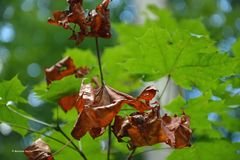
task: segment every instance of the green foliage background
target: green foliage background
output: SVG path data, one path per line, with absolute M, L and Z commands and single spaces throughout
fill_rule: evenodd
M 172 114 L 181 114 L 182 108 L 191 118 L 191 126 L 193 130 L 192 147 L 178 150 L 169 150 L 168 160 L 184 159 L 197 160 L 240 160 L 240 142 L 232 140 L 235 135 L 240 133 L 240 99 L 239 92 L 234 92 L 234 89 L 240 88 L 240 46 L 240 39 L 236 42 L 228 52 L 219 49 L 217 45 L 223 37 L 218 35 L 224 31 L 224 26 L 215 29 L 204 20 L 205 15 L 216 11 L 216 7 L 217 1 L 203 1 L 200 9 L 193 10 L 191 6 L 198 5 L 197 1 L 186 1 L 187 9 L 180 14 L 173 6 L 178 2 L 170 1 L 168 10 L 160 10 L 153 6 L 148 7 L 150 11 L 159 17 L 155 20 L 148 20 L 142 25 L 118 23 L 116 19 L 117 11 L 113 13 L 113 40 L 100 40 L 101 49 L 104 53 L 102 58 L 104 74 L 107 84 L 118 90 L 134 94 L 145 82 L 158 80 L 168 75 L 184 93 L 162 108 Z M 69 134 L 77 118 L 77 114 L 75 110 L 65 113 L 58 109 L 57 100 L 60 96 L 79 91 L 81 80 L 77 80 L 72 76 L 65 78 L 60 81 L 53 82 L 47 91 L 43 73 L 34 78 L 29 76 L 26 68 L 30 63 L 39 63 L 42 71 L 65 56 L 71 56 L 77 66 L 89 66 L 92 70 L 89 76 L 98 74 L 95 52 L 94 40 L 90 39 L 83 43 L 79 49 L 75 48 L 74 43 L 67 40 L 68 32 L 54 26 L 50 26 L 44 21 L 37 19 L 40 1 L 34 2 L 33 9 L 27 12 L 20 12 L 20 1 L 0 1 L 0 14 L 4 15 L 3 10 L 10 5 L 17 8 L 13 18 L 7 19 L 1 18 L 1 24 L 8 23 L 22 27 L 15 27 L 16 36 L 13 42 L 0 44 L 2 46 L 9 48 L 10 54 L 8 61 L 4 63 L 4 70 L 0 75 L 3 80 L 0 83 L 0 122 L 7 122 L 12 125 L 13 132 L 8 136 L 0 135 L 0 158 L 5 159 L 14 159 L 18 160 L 25 159 L 22 153 L 12 153 L 12 149 L 22 150 L 34 140 L 41 137 L 50 145 L 54 152 L 62 146 L 47 137 L 21 129 L 13 125 L 18 125 L 48 134 L 59 139 L 65 139 L 60 134 L 34 122 L 25 119 L 10 110 L 9 107 L 22 114 L 39 119 L 52 124 L 57 124 L 57 111 L 64 131 Z M 89 159 L 106 159 L 106 149 L 104 145 L 107 139 L 107 134 L 93 141 L 87 134 L 79 143 Z M 114 138 L 112 159 L 124 159 L 128 153 L 126 144 L 118 144 Z M 67 148 L 62 153 L 55 156 L 57 160 L 70 159 L 79 159 L 79 155 Z M 39 106 L 34 108 L 28 101 L 28 95 L 34 91 L 44 102 Z M 64 8 L 64 3 L 55 3 L 46 0 L 41 2 L 53 10 Z M 199 89 L 202 95 L 188 99 L 187 94 L 191 89 Z M 236 18 L 235 12 L 239 11 L 239 3 L 233 2 L 234 6 L 233 11 L 229 15 L 232 19 Z M 136 152 L 140 153 L 147 150 L 165 148 L 161 144 L 152 147 L 142 148 Z M 215 114 L 218 118 L 213 120 L 209 119 L 209 114 Z M 143 159 L 143 154 L 139 154 L 133 159 Z M 239 32 L 236 28 L 233 33 L 236 38 Z M 85 6 L 92 6 L 91 2 Z

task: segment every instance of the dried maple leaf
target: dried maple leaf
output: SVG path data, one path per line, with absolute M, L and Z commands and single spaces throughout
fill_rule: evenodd
M 58 100 L 58 103 L 65 112 L 67 112 L 67 111 L 72 109 L 75 105 L 77 96 L 79 94 L 75 94 L 71 95 L 62 97 Z M 78 110 L 77 106 L 76 109 Z
M 129 148 L 129 149 L 133 149 L 137 147 L 153 145 L 154 144 L 167 141 L 168 138 L 166 134 L 165 129 L 162 125 L 162 122 L 160 118 L 159 120 L 159 110 L 156 106 L 151 112 L 147 113 L 146 112 L 142 113 L 137 112 L 130 115 L 125 118 L 119 117 L 121 116 L 116 116 L 113 128 L 113 132 L 120 142 L 121 142 L 123 137 L 130 137 Z
M 25 149 L 24 148 L 24 153 L 28 158 L 30 160 L 54 160 L 53 156 L 52 156 L 50 148 L 43 140 L 39 139 L 37 139 L 33 144 L 29 146 Z
M 82 78 L 88 74 L 90 70 L 88 67 L 82 67 L 76 68 L 73 61 L 71 57 L 65 57 L 54 65 L 49 68 L 45 69 L 45 73 L 48 86 L 52 81 L 56 80 L 60 80 L 65 77 L 70 75 L 75 74 L 76 77 L 81 78 Z
M 53 12 L 53 19 L 50 18 L 48 21 L 49 24 L 58 25 L 56 26 L 61 26 L 66 29 L 72 30 L 72 36 L 68 39 L 75 40 L 77 44 L 81 43 L 83 41 L 85 37 L 96 37 L 109 38 L 111 37 L 110 28 L 110 18 L 108 6 L 110 2 L 110 0 L 105 0 L 100 4 L 95 8 L 97 9 L 92 10 L 87 13 L 87 16 L 85 16 L 85 12 L 82 4 L 82 0 L 68 0 L 69 8 L 68 10 L 63 11 L 59 11 Z M 75 27 L 74 28 L 70 27 L 69 23 L 73 23 L 74 24 L 80 28 L 80 31 L 76 32 Z
M 129 145 L 129 149 L 133 149 L 137 147 L 145 146 L 149 146 L 158 143 L 164 142 L 175 148 L 180 148 L 185 147 L 190 145 L 191 130 L 189 127 L 189 118 L 185 114 L 181 117 L 176 117 L 172 118 L 166 115 L 162 119 L 159 115 L 159 107 L 155 107 L 151 112 L 146 113 L 141 113 L 137 112 L 130 115 L 125 118 L 119 117 L 121 116 L 116 116 L 115 121 L 113 127 L 113 132 L 118 139 L 119 142 L 121 142 L 123 137 L 130 137 Z
M 47 82 L 49 85 L 52 81 L 56 80 L 59 80 L 69 75 L 71 75 L 75 73 L 76 68 L 73 62 L 72 58 L 68 57 L 65 57 L 54 65 L 49 68 L 45 69 L 45 73 Z
M 65 57 L 60 61 L 56 63 L 56 64 L 49 68 L 45 69 L 45 73 L 48 86 L 49 85 L 50 85 L 52 81 L 59 80 L 60 80 L 65 77 L 73 74 L 78 78 L 82 78 L 88 74 L 90 70 L 88 67 L 82 67 L 76 68 L 71 57 Z M 64 111 L 67 111 L 71 109 L 75 106 L 76 100 L 78 93 L 62 97 L 58 100 L 58 104 L 61 106 Z M 75 108 L 79 111 L 77 107 Z
M 148 87 L 144 89 L 140 95 L 135 99 L 129 100 L 124 102 L 127 104 L 135 107 L 138 111 L 143 112 L 146 110 L 148 110 L 152 108 L 153 107 L 151 107 L 149 102 L 155 97 L 157 90 L 154 86 L 148 86 Z
M 192 131 L 191 132 L 190 125 L 190 120 L 188 116 L 183 113 L 184 114 L 180 117 L 179 117 L 175 115 L 173 118 L 167 115 L 164 115 L 162 118 L 164 125 L 170 132 L 168 132 L 168 136 L 169 140 L 167 142 L 171 147 L 178 148 L 182 148 L 188 146 L 190 146 L 190 139 Z
M 121 92 L 117 91 L 110 87 L 105 85 L 97 89 L 93 89 L 90 84 L 85 84 L 87 85 L 82 84 L 77 104 L 78 104 L 78 108 L 82 108 L 82 112 L 79 113 L 79 117 L 72 132 L 73 138 L 79 139 L 88 132 L 90 132 L 90 135 L 94 138 L 100 136 L 104 132 L 104 128 L 109 125 L 120 110 L 123 105 L 126 104 L 130 105 L 134 107 L 141 112 L 152 108 L 149 104 L 149 101 L 154 97 L 156 93 L 156 89 L 153 87 L 147 87 L 138 98 L 134 98 L 131 96 Z
M 82 84 L 80 91 L 79 96 L 77 103 L 78 108 L 82 108 L 82 112 L 79 113 L 79 116 L 74 128 L 72 132 L 73 137 L 77 139 L 79 139 L 89 131 L 92 137 L 96 137 L 100 136 L 103 132 L 105 127 L 110 124 L 112 120 L 119 111 L 122 105 L 121 104 L 122 100 L 128 99 L 132 99 L 132 97 L 128 95 L 115 90 L 105 85 L 99 88 L 95 89 L 93 88 L 91 84 Z
M 109 38 L 111 37 L 110 28 L 111 28 L 110 23 L 110 12 L 107 8 L 110 2 L 110 0 L 104 0 L 101 4 L 97 6 L 95 10 L 90 11 L 87 17 L 86 16 L 87 22 L 88 25 L 89 23 L 91 31 L 89 32 L 89 36 L 96 37 Z

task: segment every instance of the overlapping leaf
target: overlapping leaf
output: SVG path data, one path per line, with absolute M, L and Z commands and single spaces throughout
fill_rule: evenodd
M 78 100 L 79 108 L 83 108 L 79 115 L 78 119 L 72 132 L 73 138 L 79 139 L 84 136 L 88 131 L 93 138 L 100 136 L 104 132 L 104 128 L 111 123 L 114 118 L 120 110 L 124 103 L 132 106 L 141 112 L 151 109 L 149 101 L 152 100 L 156 93 L 156 89 L 153 87 L 147 87 L 136 99 L 124 93 L 115 90 L 108 86 L 104 85 L 102 87 L 95 89 L 89 84 L 82 84 Z

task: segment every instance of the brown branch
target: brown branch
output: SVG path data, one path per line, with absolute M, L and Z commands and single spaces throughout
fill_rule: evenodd
M 97 57 L 100 74 L 102 87 L 104 84 L 104 79 L 102 69 L 101 56 L 99 48 L 99 42 L 97 37 L 95 38 L 96 46 Z

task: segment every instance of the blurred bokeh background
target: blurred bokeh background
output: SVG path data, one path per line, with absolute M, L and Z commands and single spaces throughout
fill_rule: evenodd
M 0 80 L 8 80 L 17 75 L 22 82 L 28 89 L 25 94 L 31 104 L 34 94 L 31 90 L 32 86 L 44 80 L 44 74 L 43 70 L 58 61 L 67 48 L 71 48 L 78 47 L 84 49 L 96 49 L 91 45 L 94 39 L 89 39 L 79 46 L 75 46 L 74 42 L 68 40 L 69 32 L 59 27 L 48 25 L 47 20 L 51 15 L 52 11 L 66 8 L 66 4 L 65 0 L 0 0 Z M 240 0 L 150 0 L 112 0 L 110 6 L 112 22 L 119 23 L 135 23 L 139 24 L 143 23 L 147 4 L 151 3 L 162 8 L 168 8 L 178 20 L 189 18 L 198 18 L 203 22 L 210 34 L 211 38 L 215 40 L 219 49 L 231 55 L 231 47 L 235 42 L 240 34 Z M 4 151 L 21 148 L 25 145 L 27 140 L 22 140 L 21 136 L 14 132 L 7 126 L 0 124 L 0 159 L 25 159 L 20 155 Z M 117 34 L 113 27 L 113 38 L 110 40 L 101 40 L 101 49 L 117 44 Z M 88 8 L 94 8 L 101 0 L 85 0 L 84 5 Z M 236 133 L 236 141 L 240 141 L 240 133 Z M 190 95 L 198 94 L 198 91 L 193 91 Z M 45 113 L 40 108 L 38 113 Z

